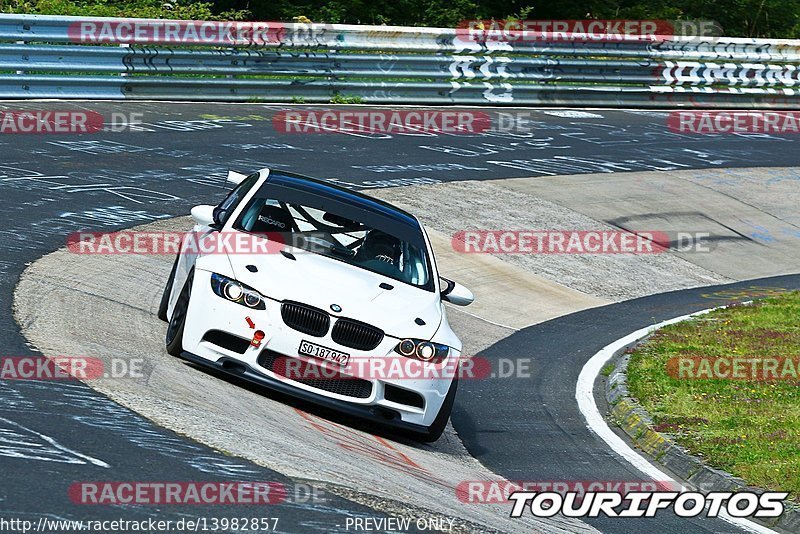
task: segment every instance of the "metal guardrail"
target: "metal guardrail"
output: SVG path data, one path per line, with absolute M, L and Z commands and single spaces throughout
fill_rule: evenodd
M 134 37 L 125 45 L 91 42 L 80 30 L 82 25 L 169 25 L 184 28 L 194 22 L 102 19 L 0 14 L 0 99 L 39 98 L 328 102 L 338 94 L 365 103 L 467 104 L 632 107 L 800 108 L 800 40 L 762 40 L 731 38 L 661 38 L 651 41 L 560 41 L 476 42 L 452 29 L 338 25 L 286 24 L 260 38 L 227 42 L 199 39 L 177 44 L 138 43 Z

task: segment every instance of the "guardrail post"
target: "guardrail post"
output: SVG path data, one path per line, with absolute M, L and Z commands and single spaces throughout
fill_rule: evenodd
M 128 43 L 124 43 L 119 45 L 120 48 L 130 48 L 130 44 Z M 126 72 L 121 72 L 120 75 L 122 77 L 126 77 L 130 75 Z M 126 64 L 126 68 L 127 70 L 127 66 Z
M 24 75 L 28 72 L 27 71 L 17 70 L 15 73 L 18 75 Z M 16 41 L 15 45 L 16 44 L 21 45 L 27 45 L 27 42 L 25 41 Z

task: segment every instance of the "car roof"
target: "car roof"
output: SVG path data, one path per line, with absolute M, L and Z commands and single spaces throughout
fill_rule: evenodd
M 266 182 L 299 191 L 329 197 L 339 201 L 392 219 L 399 223 L 419 228 L 420 224 L 413 215 L 387 202 L 364 194 L 357 191 L 349 190 L 326 181 L 280 170 L 271 170 Z

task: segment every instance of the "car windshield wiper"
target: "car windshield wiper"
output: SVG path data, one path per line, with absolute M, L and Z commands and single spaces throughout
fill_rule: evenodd
M 354 257 L 356 253 L 355 251 L 341 245 L 335 244 L 330 244 L 329 251 L 333 254 L 345 257 L 350 258 Z

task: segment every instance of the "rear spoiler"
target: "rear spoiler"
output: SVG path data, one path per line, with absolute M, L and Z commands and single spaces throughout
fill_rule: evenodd
M 235 171 L 229 170 L 227 177 L 227 181 L 237 185 L 243 181 L 248 175 L 240 173 Z

